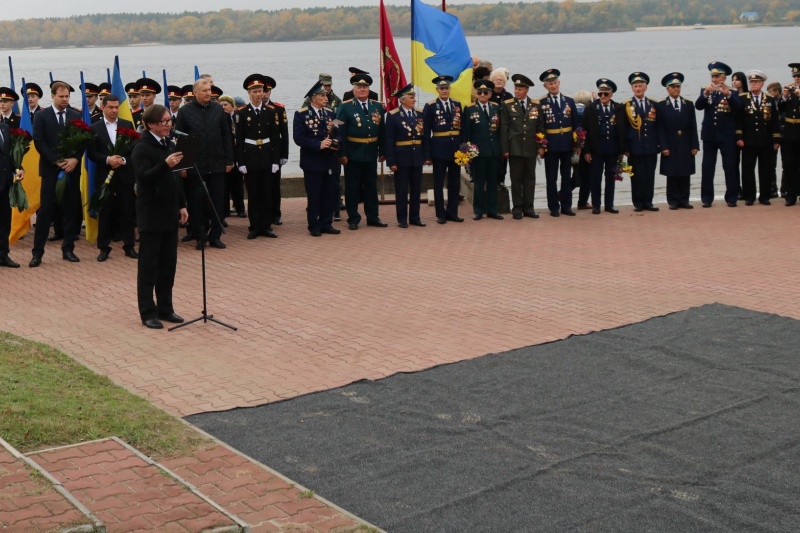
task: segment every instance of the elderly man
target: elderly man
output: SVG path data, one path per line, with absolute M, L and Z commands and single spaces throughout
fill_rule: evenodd
M 572 209 L 571 160 L 574 146 L 573 133 L 579 124 L 576 104 L 573 99 L 560 93 L 560 71 L 552 67 L 541 74 L 540 79 L 549 93 L 540 100 L 542 112 L 544 116 L 546 138 L 548 142 L 545 158 L 545 171 L 547 183 L 547 199 L 550 216 L 557 217 L 561 214 L 568 216 L 576 216 Z M 559 169 L 561 178 L 561 189 L 558 189 Z
M 500 112 L 496 103 L 490 101 L 493 84 L 488 80 L 476 80 L 473 85 L 477 92 L 477 101 L 464 109 L 464 116 L 462 130 L 462 139 L 466 142 L 474 144 L 478 147 L 478 155 L 472 162 L 474 183 L 473 204 L 473 220 L 481 220 L 484 215 L 491 219 L 502 220 L 503 216 L 497 213 L 497 169 L 500 156 L 500 143 L 499 132 Z
M 659 211 L 653 204 L 655 174 L 658 155 L 658 136 L 656 127 L 658 114 L 655 101 L 645 96 L 650 80 L 646 73 L 638 71 L 630 74 L 628 79 L 634 96 L 625 102 L 619 111 L 618 123 L 622 151 L 627 157 L 635 177 L 631 182 L 631 194 L 635 212 Z
M 785 114 L 785 121 L 783 133 L 783 165 L 787 182 L 786 187 L 786 206 L 792 206 L 796 204 L 798 195 L 800 195 L 800 63 L 792 63 L 788 65 L 792 70 L 793 84 L 785 86 L 779 104 L 779 110 Z
M 657 104 L 657 113 L 659 118 L 657 125 L 659 144 L 661 153 L 660 164 L 660 174 L 666 176 L 666 191 L 669 210 L 675 210 L 682 208 L 690 209 L 694 207 L 689 203 L 690 191 L 690 176 L 695 173 L 695 156 L 699 150 L 699 144 L 695 109 L 691 102 L 680 96 L 684 75 L 676 72 L 665 75 L 661 82 L 668 92 L 668 97 Z
M 582 152 L 585 160 L 589 165 L 589 176 L 593 214 L 600 214 L 601 196 L 604 180 L 605 186 L 604 205 L 605 211 L 614 214 L 620 213 L 614 206 L 615 190 L 615 169 L 620 159 L 621 153 L 617 121 L 617 115 L 622 105 L 612 100 L 614 94 L 617 90 L 617 84 L 608 78 L 600 78 L 596 83 L 598 99 L 589 104 L 585 109 L 583 114 L 582 125 L 587 134 L 584 148 Z
M 185 133 L 199 135 L 200 143 L 195 168 L 188 171 L 187 192 L 189 198 L 191 234 L 197 239 L 197 250 L 204 247 L 206 238 L 205 229 L 209 220 L 211 229 L 208 235 L 208 242 L 211 247 L 222 249 L 227 247 L 220 239 L 223 231 L 219 217 L 224 207 L 224 186 L 225 174 L 233 168 L 233 145 L 228 118 L 220 104 L 211 101 L 211 83 L 207 80 L 201 79 L 196 81 L 193 87 L 194 100 L 182 107 L 175 123 L 175 129 Z M 204 212 L 206 198 L 200 180 L 205 182 L 213 209 L 216 213 L 209 209 Z

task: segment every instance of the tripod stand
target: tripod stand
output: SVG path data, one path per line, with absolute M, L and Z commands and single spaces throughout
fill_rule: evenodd
M 211 322 L 215 323 L 237 332 L 238 328 L 221 321 L 208 314 L 207 302 L 206 263 L 205 257 L 206 241 L 206 233 L 204 222 L 200 224 L 200 234 L 198 242 L 200 243 L 201 255 L 202 288 L 203 298 L 203 308 L 200 316 L 185 322 L 169 328 L 168 331 L 172 331 L 184 327 L 202 320 L 204 323 Z M 212 200 L 206 184 L 199 172 L 195 163 L 193 168 L 209 206 L 217 223 L 224 233 L 226 233 L 221 220 Z M 201 216 L 201 220 L 205 221 L 205 217 Z

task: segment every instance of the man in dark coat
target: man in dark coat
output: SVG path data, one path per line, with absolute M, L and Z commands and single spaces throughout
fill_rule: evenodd
M 621 155 L 617 120 L 621 104 L 613 101 L 613 96 L 617 89 L 617 85 L 611 80 L 607 78 L 600 78 L 596 83 L 598 98 L 587 106 L 584 111 L 581 125 L 586 132 L 586 141 L 582 152 L 584 159 L 589 165 L 589 176 L 593 214 L 600 214 L 601 196 L 603 180 L 605 176 L 605 188 L 604 203 L 605 211 L 614 214 L 620 212 L 614 207 L 615 187 L 615 170 L 620 161 Z
M 684 75 L 675 71 L 665 76 L 661 82 L 668 92 L 668 97 L 657 104 L 657 130 L 661 153 L 660 164 L 660 174 L 666 176 L 666 192 L 669 209 L 674 210 L 681 208 L 690 209 L 694 207 L 689 203 L 690 191 L 690 176 L 695 173 L 695 157 L 699 150 L 699 143 L 695 109 L 692 102 L 680 96 Z
M 14 181 L 15 172 L 10 155 L 11 143 L 10 129 L 6 124 L 0 123 L 0 266 L 11 268 L 19 268 L 20 265 L 12 260 L 9 256 L 9 237 L 11 226 L 12 212 L 9 201 L 9 193 Z
M 788 65 L 792 69 L 793 83 L 784 87 L 783 94 L 778 105 L 780 111 L 785 114 L 782 142 L 783 165 L 787 182 L 785 206 L 794 206 L 800 193 L 800 63 L 792 63 Z
M 500 136 L 500 115 L 499 106 L 490 100 L 493 89 L 493 83 L 488 80 L 476 80 L 473 85 L 477 92 L 478 101 L 465 107 L 462 122 L 462 141 L 477 145 L 478 155 L 471 163 L 473 171 L 474 184 L 473 199 L 473 220 L 479 220 L 485 215 L 489 218 L 502 220 L 503 216 L 498 214 L 497 201 L 497 172 L 498 162 L 501 155 Z
M 184 320 L 174 312 L 172 296 L 177 260 L 178 226 L 189 218 L 180 177 L 172 169 L 183 159 L 180 152 L 170 153 L 169 135 L 172 125 L 170 111 L 163 106 L 154 103 L 142 115 L 142 122 L 147 131 L 133 149 L 132 158 L 135 171 L 137 195 L 136 203 L 137 213 L 137 224 L 140 236 L 140 249 L 138 265 L 137 286 L 138 307 L 142 323 L 148 328 L 160 330 L 163 326 L 161 320 L 173 323 L 180 323 Z M 155 290 L 156 301 L 152 299 Z
M 646 73 L 638 71 L 631 74 L 628 79 L 634 96 L 619 108 L 617 120 L 621 148 L 628 158 L 628 162 L 632 168 L 631 191 L 632 201 L 635 212 L 650 211 L 659 211 L 653 204 L 655 175 L 658 151 L 657 115 L 656 101 L 645 96 L 650 80 Z
M 540 79 L 549 93 L 540 100 L 545 126 L 545 132 L 548 143 L 545 158 L 545 170 L 547 185 L 547 194 L 548 206 L 551 216 L 557 217 L 561 214 L 569 216 L 575 216 L 572 206 L 572 193 L 571 176 L 572 166 L 571 159 L 574 148 L 573 135 L 579 124 L 576 104 L 573 99 L 560 93 L 560 70 L 552 68 L 547 70 L 541 74 Z M 558 188 L 559 169 L 561 178 L 561 189 Z

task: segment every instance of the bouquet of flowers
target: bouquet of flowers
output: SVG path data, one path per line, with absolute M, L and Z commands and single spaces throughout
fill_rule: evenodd
M 582 127 L 578 127 L 573 133 L 573 140 L 576 149 L 581 149 L 585 146 L 586 136 L 587 138 L 587 133 Z
M 455 161 L 459 166 L 464 166 L 468 164 L 471 160 L 478 156 L 479 152 L 477 146 L 471 143 L 463 143 L 455 153 L 454 155 Z
M 631 179 L 634 175 L 632 171 L 632 167 L 625 161 L 620 160 L 616 166 L 614 170 L 615 176 L 616 181 L 623 181 L 623 174 L 628 174 Z
M 22 168 L 22 162 L 25 154 L 29 151 L 32 140 L 31 136 L 26 130 L 15 128 L 10 130 L 11 140 L 10 138 L 11 145 L 10 152 L 12 164 L 14 168 L 14 181 L 9 194 L 9 200 L 11 208 L 17 208 L 20 213 L 28 209 L 29 205 L 27 195 L 22 185 L 20 176 Z
M 58 134 L 58 142 L 57 151 L 59 155 L 59 162 L 69 158 L 74 158 L 79 159 L 81 155 L 95 139 L 95 135 L 87 124 L 81 120 L 75 119 L 69 121 L 63 130 Z M 67 185 L 68 175 L 63 169 L 57 176 L 56 188 L 55 193 L 57 203 L 62 204 Z
M 544 133 L 536 133 L 535 137 L 536 141 L 540 148 L 543 148 L 546 152 L 549 142 Z
M 124 157 L 130 154 L 132 147 L 132 143 L 140 137 L 138 132 L 129 128 L 118 128 L 116 139 L 114 145 L 109 147 L 109 156 L 119 156 Z M 93 193 L 89 201 L 89 210 L 94 212 L 99 213 L 106 204 L 112 194 L 111 189 L 111 182 L 116 169 L 111 169 L 108 174 L 101 188 Z

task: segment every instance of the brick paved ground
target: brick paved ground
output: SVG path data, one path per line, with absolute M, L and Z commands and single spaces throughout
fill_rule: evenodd
M 785 208 L 781 200 L 767 206 L 727 208 L 718 201 L 713 208 L 637 214 L 625 206 L 619 215 L 579 213 L 577 217 L 551 218 L 435 224 L 432 207 L 421 208 L 428 228 L 363 228 L 336 236 L 310 237 L 304 226 L 304 199 L 284 200 L 284 225 L 278 229 L 280 239 L 245 240 L 245 220 L 232 218 L 226 249 L 208 251 L 209 309 L 216 317 L 240 327 L 237 333 L 213 324 L 196 324 L 172 333 L 144 329 L 138 319 L 135 296 L 136 265 L 116 246 L 109 262 L 96 263 L 96 251 L 81 240 L 76 249 L 81 264 L 63 262 L 58 247 L 49 243 L 42 268 L 3 269 L 1 329 L 51 344 L 174 414 L 183 415 L 270 402 L 367 378 L 372 379 L 612 327 L 710 302 L 718 302 L 800 318 L 796 272 L 800 251 L 794 243 L 800 208 Z M 175 295 L 176 311 L 189 319 L 201 310 L 199 252 L 181 245 Z M 12 257 L 27 264 L 31 243 L 30 236 L 12 247 Z M 394 222 L 393 205 L 380 208 L 385 221 Z

